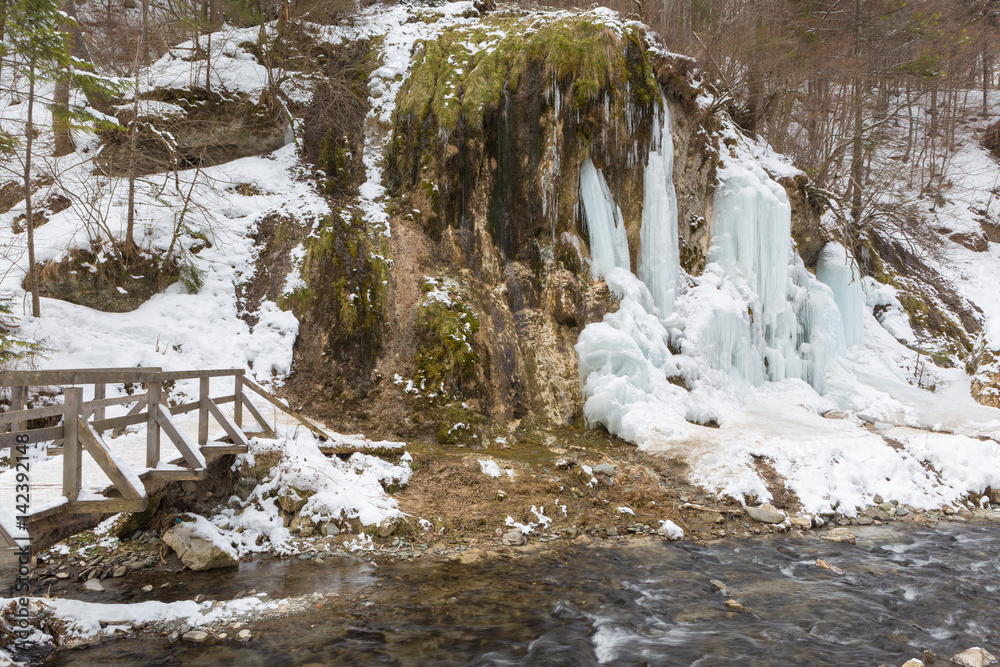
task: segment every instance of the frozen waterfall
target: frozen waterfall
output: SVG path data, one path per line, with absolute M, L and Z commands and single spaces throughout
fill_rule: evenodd
M 673 135 L 671 114 L 667 101 L 663 98 L 659 138 L 654 137 L 655 144 L 650 152 L 644 175 L 644 198 L 638 262 L 638 276 L 647 286 L 661 317 L 667 317 L 672 310 L 678 283 L 679 260 L 677 224 L 677 205 L 673 177 Z
M 657 135 L 651 145 L 644 175 L 644 193 L 636 276 L 632 274 L 624 221 L 602 174 L 589 159 L 581 165 L 580 200 L 590 241 L 592 277 L 603 278 L 620 303 L 618 311 L 583 329 L 576 346 L 588 422 L 604 424 L 611 432 L 638 443 L 699 437 L 694 424 L 723 424 L 741 402 L 746 384 L 761 385 L 769 381 L 803 380 L 822 393 L 830 365 L 845 357 L 847 347 L 861 341 L 863 298 L 845 249 L 832 245 L 822 254 L 820 282 L 808 272 L 791 247 L 791 207 L 784 189 L 768 175 L 744 145 L 738 143 L 720 166 L 714 200 L 708 263 L 701 275 L 680 281 L 676 195 L 673 184 L 673 137 L 669 109 L 664 101 Z
M 615 203 L 603 175 L 589 158 L 581 165 L 580 182 L 580 198 L 583 209 L 585 225 L 589 236 L 591 260 L 591 275 L 595 280 L 604 277 L 615 267 L 630 269 L 630 257 L 626 232 L 620 209 Z
M 825 245 L 821 253 L 816 270 L 816 278 L 832 289 L 834 300 L 840 312 L 840 319 L 843 330 L 843 341 L 848 348 L 863 343 L 863 317 L 865 310 L 865 297 L 861 285 L 861 277 L 854 261 L 848 254 L 845 248 L 839 243 L 832 242 Z

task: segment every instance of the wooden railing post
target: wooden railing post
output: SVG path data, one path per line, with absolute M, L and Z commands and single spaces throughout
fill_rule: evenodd
M 23 410 L 26 404 L 27 386 L 11 386 L 11 411 L 16 411 Z M 20 421 L 12 423 L 11 431 L 20 431 L 26 429 L 26 424 Z
M 78 387 L 65 388 L 65 399 L 63 427 L 64 431 L 63 440 L 63 494 L 71 502 L 77 500 L 81 486 L 82 478 L 82 445 L 79 438 L 79 421 L 83 390 Z
M 237 427 L 242 429 L 243 415 L 243 385 L 244 371 L 238 370 L 235 375 L 234 382 L 234 421 Z
M 161 382 L 158 376 L 155 380 L 151 378 L 147 383 L 148 398 L 146 406 L 147 412 L 147 451 L 146 464 L 147 468 L 156 468 L 160 460 L 160 432 L 156 414 L 160 408 Z
M 94 400 L 100 400 L 106 397 L 106 383 L 95 383 L 94 396 Z M 104 419 L 106 414 L 106 407 L 98 407 L 94 409 L 93 419 L 96 421 Z M 100 433 L 103 431 L 97 431 Z
M 210 377 L 200 377 L 199 403 L 198 414 L 199 412 L 198 435 L 198 442 L 199 446 L 205 446 L 208 441 L 208 422 L 210 390 Z

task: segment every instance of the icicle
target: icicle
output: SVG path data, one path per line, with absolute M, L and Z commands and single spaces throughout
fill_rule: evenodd
M 580 182 L 580 199 L 583 206 L 585 223 L 590 241 L 591 265 L 591 274 L 595 280 L 604 277 L 612 269 L 618 267 L 628 270 L 630 266 L 630 258 L 626 232 L 619 207 L 615 203 L 603 175 L 589 158 L 581 165 Z
M 846 249 L 838 243 L 829 243 L 824 246 L 817 264 L 816 277 L 832 289 L 834 300 L 839 310 L 843 333 L 843 341 L 846 348 L 863 344 L 863 321 L 865 297 L 862 289 L 860 275 L 855 262 L 848 254 Z M 844 349 L 837 351 L 843 353 Z
M 666 98 L 662 98 L 662 119 L 659 138 L 654 136 L 654 144 L 650 151 L 644 177 L 644 199 L 638 263 L 638 276 L 650 290 L 660 317 L 665 319 L 672 310 L 678 282 L 679 261 L 676 196 L 673 181 L 673 149 L 672 120 Z

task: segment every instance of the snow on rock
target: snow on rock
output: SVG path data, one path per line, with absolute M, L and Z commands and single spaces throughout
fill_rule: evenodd
M 186 514 L 178 517 L 176 524 L 164 531 L 161 539 L 176 552 L 186 567 L 198 571 L 238 566 L 237 552 L 218 528 L 203 517 L 198 515 Z
M 671 520 L 663 520 L 657 532 L 661 535 L 671 540 L 679 540 L 683 538 L 684 534 L 683 530 Z
M 502 472 L 497 463 L 491 459 L 479 459 L 478 461 L 482 473 L 493 478 L 498 478 L 501 476 Z

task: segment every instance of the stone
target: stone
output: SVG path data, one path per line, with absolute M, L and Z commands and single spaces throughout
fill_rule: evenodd
M 709 582 L 717 591 L 721 592 L 723 596 L 729 597 L 729 590 L 727 586 L 720 580 L 713 579 Z
M 186 641 L 195 642 L 204 642 L 209 638 L 209 634 L 207 632 L 195 630 L 191 630 L 183 634 L 181 638 Z
M 910 512 L 907 508 L 903 507 L 899 507 L 897 508 L 896 509 L 896 516 L 899 517 L 903 517 L 908 516 Z
M 574 538 L 572 542 L 579 544 L 585 544 L 593 542 L 592 538 L 588 535 L 582 534 Z
M 194 521 L 181 522 L 172 526 L 163 533 L 162 540 L 175 551 L 186 567 L 198 571 L 238 566 L 237 554 L 219 530 L 204 517 L 189 514 L 188 517 L 194 516 Z
M 151 585 L 147 585 L 142 587 L 141 591 L 145 593 L 149 593 L 153 590 L 153 586 Z
M 822 559 L 816 559 L 816 565 L 823 569 L 827 570 L 834 574 L 839 575 L 845 574 L 844 570 Z
M 181 486 L 182 490 L 186 493 L 194 493 L 197 489 L 197 484 L 193 481 L 182 481 Z
M 889 512 L 896 508 L 891 502 L 884 502 L 878 504 L 879 508 L 884 511 Z
M 397 530 L 397 521 L 392 518 L 387 518 L 378 526 L 377 533 L 379 537 L 386 538 L 392 535 Z
M 835 410 L 829 410 L 822 414 L 823 417 L 829 419 L 845 420 L 850 418 L 850 413 L 843 411 L 833 409 Z
M 783 513 L 758 507 L 747 506 L 745 509 L 749 517 L 762 523 L 773 524 L 779 524 L 784 522 L 786 518 Z
M 325 536 L 334 536 L 339 535 L 340 531 L 337 525 L 332 522 L 328 522 L 321 525 L 321 533 Z
M 956 513 L 955 509 L 948 505 L 942 506 L 942 510 L 945 515 L 953 515 Z
M 249 640 L 252 635 L 251 631 L 247 629 L 243 629 L 239 631 L 237 636 L 239 640 L 245 641 Z
M 67 572 L 57 572 L 55 575 L 56 578 L 60 580 L 64 580 L 69 578 L 70 574 Z
M 524 545 L 527 541 L 524 535 L 519 531 L 521 530 L 514 529 L 503 534 L 501 539 L 503 544 L 507 546 L 519 546 Z
M 294 488 L 285 488 L 278 497 L 278 505 L 285 511 L 294 514 L 304 507 L 311 494 Z
M 878 505 L 884 502 L 884 501 L 883 497 L 879 494 L 875 494 L 873 498 L 873 500 L 874 504 Z
M 128 572 L 128 567 L 123 565 L 115 569 L 112 575 L 115 579 L 116 578 L 123 576 Z
M 789 520 L 791 526 L 800 530 L 807 530 L 811 529 L 813 521 L 811 517 L 807 515 L 808 516 L 791 517 Z
M 612 527 L 607 528 L 605 532 L 608 537 L 613 537 L 618 536 L 618 532 L 616 528 L 617 527 L 612 526 Z
M 84 589 L 91 592 L 104 592 L 104 588 L 98 579 L 90 579 L 85 582 L 83 586 Z
M 993 664 L 997 662 L 997 658 L 984 649 L 977 647 L 972 647 L 952 657 L 952 662 L 967 667 L 983 667 Z
M 870 525 L 874 523 L 873 519 L 867 516 L 858 516 L 856 520 L 857 524 L 865 526 Z
M 833 528 L 822 535 L 822 539 L 834 542 L 850 544 L 856 544 L 856 536 L 849 530 L 845 528 Z
M 910 659 L 903 663 L 902 667 L 924 667 L 924 662 L 918 659 Z
M 609 477 L 613 476 L 617 473 L 615 469 L 612 465 L 605 463 L 599 464 L 593 467 L 594 474 L 601 474 Z

